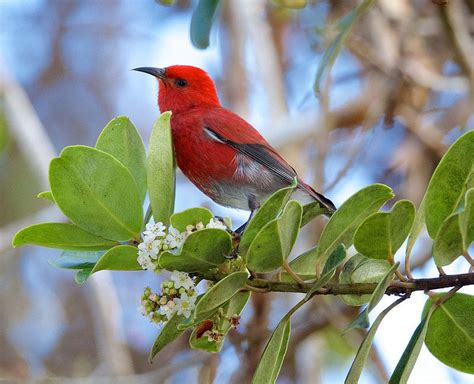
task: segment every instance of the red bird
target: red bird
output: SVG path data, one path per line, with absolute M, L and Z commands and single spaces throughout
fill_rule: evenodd
M 174 65 L 164 68 L 143 67 L 134 69 L 151 75 L 157 78 L 159 83 L 158 104 L 161 111 L 172 111 L 171 124 L 175 154 L 178 166 L 187 177 L 203 192 L 218 204 L 251 211 L 251 215 L 274 191 L 291 184 L 297 175 L 295 171 L 258 132 L 253 126 L 233 112 L 221 106 L 213 81 L 204 70 L 191 66 Z M 336 209 L 332 202 L 298 178 L 297 194 L 296 198 L 305 203 L 316 201 L 327 210 L 327 214 L 332 214 Z

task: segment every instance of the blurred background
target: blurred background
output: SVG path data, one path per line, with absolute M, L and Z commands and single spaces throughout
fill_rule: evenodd
M 212 355 L 190 350 L 185 336 L 165 349 L 150 365 L 146 356 L 159 330 L 140 315 L 137 309 L 144 286 L 158 287 L 162 277 L 150 272 L 100 272 L 83 285 L 75 284 L 73 272 L 52 268 L 47 261 L 59 251 L 33 247 L 11 249 L 11 237 L 20 227 L 44 221 L 62 220 L 59 210 L 34 196 L 48 187 L 47 172 L 49 161 L 65 146 L 75 144 L 93 145 L 101 129 L 114 116 L 126 115 L 135 123 L 147 145 L 151 127 L 159 113 L 156 103 L 157 84 L 151 77 L 130 70 L 135 67 L 186 64 L 202 67 L 214 78 L 223 104 L 250 120 L 304 177 L 338 205 L 363 186 L 377 181 L 392 186 L 398 199 L 407 198 L 419 203 L 434 168 L 449 145 L 466 130 L 474 129 L 474 0 L 380 0 L 354 23 L 331 72 L 323 78 L 318 99 L 314 93 L 315 74 L 324 53 L 338 33 L 338 22 L 359 3 L 354 0 L 308 0 L 305 8 L 294 10 L 283 5 L 305 1 L 222 0 L 217 9 L 207 50 L 196 49 L 190 41 L 189 28 L 196 1 L 177 0 L 170 6 L 150 0 L 0 0 L 0 314 L 0 377 L 6 381 L 33 379 L 46 382 L 186 382 L 248 383 L 269 334 L 297 296 L 293 294 L 254 294 L 237 331 L 229 336 L 221 355 Z M 358 310 L 345 306 L 335 297 L 317 297 L 295 316 L 289 350 L 278 382 L 285 383 L 342 383 L 364 334 L 353 331 L 342 338 L 341 331 Z M 420 318 L 425 295 L 419 292 L 389 315 L 378 331 L 363 383 L 386 383 Z M 474 378 L 442 365 L 423 348 L 410 382 L 474 383 Z M 211 208 L 216 215 L 231 216 L 236 226 L 246 221 L 247 213 L 216 206 L 178 174 L 176 210 L 202 205 Z M 419 239 L 411 266 L 415 276 L 437 276 L 427 237 Z M 305 229 L 295 255 L 316 244 L 323 222 L 317 220 Z M 468 272 L 464 263 L 454 263 L 447 272 Z M 386 297 L 380 307 L 394 300 Z

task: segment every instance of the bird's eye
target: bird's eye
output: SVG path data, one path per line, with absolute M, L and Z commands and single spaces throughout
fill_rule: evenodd
M 188 85 L 186 84 L 188 84 L 186 80 L 182 79 L 176 79 L 175 81 L 175 85 L 178 87 L 184 87 Z

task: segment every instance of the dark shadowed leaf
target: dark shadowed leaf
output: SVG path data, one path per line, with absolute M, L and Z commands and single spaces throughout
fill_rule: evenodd
M 104 253 L 103 251 L 97 252 L 88 252 L 68 251 L 64 251 L 58 256 L 51 257 L 47 260 L 51 265 L 58 268 L 71 269 L 88 269 L 92 270 L 96 263 Z
M 180 252 L 163 251 L 159 256 L 158 262 L 161 267 L 170 271 L 176 270 L 190 273 L 193 272 L 203 272 L 216 267 L 226 261 L 225 256 L 229 254 L 231 250 L 231 237 L 227 232 L 220 229 L 209 228 L 195 232 L 188 236 Z
M 291 200 L 287 204 L 281 216 L 267 223 L 258 233 L 250 245 L 246 258 L 247 264 L 250 269 L 255 272 L 269 272 L 281 267 L 283 262 L 289 255 L 297 238 L 301 224 L 302 208 L 301 204 L 295 200 Z
M 446 218 L 457 210 L 467 190 L 474 187 L 474 144 L 474 131 L 468 131 L 458 139 L 449 149 L 443 157 L 435 170 L 428 186 L 425 198 L 425 214 L 427 229 L 431 239 L 435 238 L 442 224 Z
M 96 143 L 96 148 L 110 154 L 122 163 L 129 171 L 132 175 L 137 185 L 141 201 L 143 202 L 146 192 L 147 187 L 146 180 L 146 155 L 144 145 L 139 133 L 131 121 L 127 117 L 121 116 L 113 119 L 108 123 L 102 131 Z
M 161 222 L 168 226 L 169 219 L 174 210 L 175 188 L 175 163 L 173 150 L 171 129 L 170 125 L 171 111 L 162 113 L 153 126 L 150 138 L 149 145 L 147 168 L 147 179 L 148 189 L 153 215 L 155 222 Z
M 106 249 L 116 246 L 117 242 L 107 240 L 89 233 L 74 224 L 60 223 L 43 223 L 30 226 L 23 229 L 18 232 L 13 239 L 12 244 L 14 248 L 26 244 L 35 245 L 52 248 L 57 248 L 67 250 L 93 251 Z
M 143 214 L 141 202 L 136 184 L 128 169 L 112 156 L 94 148 L 83 146 L 72 146 L 64 148 L 59 157 L 51 161 L 49 171 L 49 178 L 52 192 L 57 205 L 70 220 L 88 232 L 112 240 L 124 241 L 134 238 L 138 238 L 142 225 L 142 218 Z
M 317 202 L 312 202 L 314 203 L 310 203 L 303 206 L 303 212 L 301 225 L 302 227 L 304 226 L 318 216 L 328 212 L 327 211 L 326 209 L 320 206 L 321 205 Z

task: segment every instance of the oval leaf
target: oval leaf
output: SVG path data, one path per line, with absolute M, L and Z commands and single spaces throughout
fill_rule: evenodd
M 247 281 L 249 276 L 248 271 L 242 271 L 238 272 L 234 272 L 218 282 L 209 289 L 203 296 L 196 306 L 194 316 L 197 317 L 201 314 L 208 312 L 223 305 L 227 301 L 233 297 L 239 290 L 243 288 Z
M 445 364 L 453 368 L 466 373 L 474 374 L 474 300 L 474 296 L 460 293 L 456 293 L 445 302 L 437 307 L 429 320 L 427 328 L 425 343 L 430 352 L 438 359 Z M 432 299 L 428 299 L 424 309 L 424 315 L 433 304 Z
M 281 368 L 288 346 L 291 329 L 291 322 L 289 318 L 284 317 L 272 334 L 266 346 L 256 370 L 252 382 L 254 384 L 275 383 Z
M 153 215 L 155 222 L 161 222 L 168 226 L 169 219 L 174 210 L 175 188 L 175 164 L 173 151 L 172 136 L 170 124 L 171 112 L 163 112 L 154 124 L 150 138 L 147 168 L 147 178 L 148 188 Z
M 44 223 L 33 225 L 20 230 L 13 239 L 12 244 L 14 248 L 26 244 L 36 245 L 51 248 L 56 248 L 70 250 L 93 251 L 107 249 L 114 247 L 118 243 L 90 234 L 74 224 L 61 223 Z
M 456 211 L 466 192 L 470 188 L 474 187 L 474 144 L 474 131 L 469 131 L 460 137 L 449 149 L 443 157 L 437 167 L 432 177 L 428 186 L 425 198 L 425 214 L 427 229 L 429 234 L 432 239 L 436 238 L 439 229 L 448 216 Z
M 168 345 L 179 337 L 186 329 L 179 329 L 178 325 L 187 318 L 182 315 L 175 314 L 171 319 L 167 321 L 163 327 L 155 340 L 148 357 L 150 364 L 154 357 Z
M 73 222 L 88 232 L 112 240 L 124 241 L 134 238 L 138 238 L 142 224 L 142 206 L 135 181 L 130 173 L 120 162 L 110 155 L 94 148 L 83 146 L 71 146 L 64 149 L 58 158 L 53 159 L 50 164 L 49 177 L 52 192 L 56 203 L 64 214 Z
M 393 207 L 391 211 L 387 212 L 378 212 L 371 215 L 360 225 L 355 234 L 354 239 L 354 245 L 358 252 L 370 258 L 392 260 L 396 252 L 403 243 L 412 228 L 415 215 L 415 207 L 413 203 L 407 200 L 399 200 Z
M 126 116 L 121 116 L 113 119 L 108 123 L 102 131 L 96 143 L 96 148 L 110 154 L 122 163 L 129 171 L 133 177 L 137 185 L 141 201 L 143 202 L 145 197 L 147 185 L 146 184 L 146 155 L 144 145 L 139 133 L 131 121 Z
M 199 208 L 191 208 L 178 213 L 174 213 L 170 218 L 171 225 L 175 228 L 182 232 L 186 231 L 186 225 L 195 225 L 201 222 L 204 225 L 208 224 L 213 217 L 213 213 L 209 210 L 205 208 L 197 207 Z
M 226 260 L 225 256 L 229 254 L 231 250 L 232 241 L 230 236 L 227 232 L 220 229 L 210 228 L 191 233 L 184 243 L 180 253 L 178 254 L 168 251 L 162 252 L 159 256 L 158 262 L 161 267 L 170 271 L 176 270 L 189 273 L 196 272 L 205 272 L 220 265 Z
M 92 270 L 92 269 L 100 258 L 104 253 L 103 251 L 95 252 L 64 251 L 58 256 L 54 255 L 54 256 L 48 259 L 48 263 L 53 266 L 58 268 L 71 269 L 80 269 L 78 270 L 87 269 Z
M 98 261 L 92 270 L 91 273 L 97 272 L 101 270 L 110 270 L 125 271 L 142 270 L 142 268 L 137 261 L 137 254 L 138 250 L 137 247 L 132 246 L 128 245 L 119 245 L 107 251 Z
M 352 245 L 354 234 L 360 224 L 370 215 L 378 210 L 385 202 L 393 197 L 392 191 L 388 186 L 380 184 L 373 184 L 359 191 L 352 196 L 333 214 L 322 232 L 317 249 L 317 255 L 319 266 L 322 267 L 329 256 L 340 243 L 344 244 L 347 248 Z
M 388 261 L 370 259 L 362 255 L 358 254 L 348 260 L 339 276 L 339 282 L 342 284 L 365 283 L 376 283 L 380 281 L 390 268 Z M 370 295 L 341 295 L 340 297 L 342 301 L 349 305 L 358 306 L 367 303 L 370 299 Z
M 294 190 L 294 186 L 290 186 L 279 190 L 273 193 L 262 205 L 253 216 L 246 227 L 239 244 L 239 254 L 244 257 L 246 255 L 250 245 L 260 230 L 268 223 L 277 217 L 289 199 Z
M 255 272 L 269 272 L 281 267 L 283 262 L 289 255 L 297 238 L 301 222 L 302 212 L 302 207 L 300 203 L 295 200 L 291 200 L 285 207 L 284 211 L 280 217 L 269 222 L 261 229 L 250 245 L 246 258 L 249 269 Z

